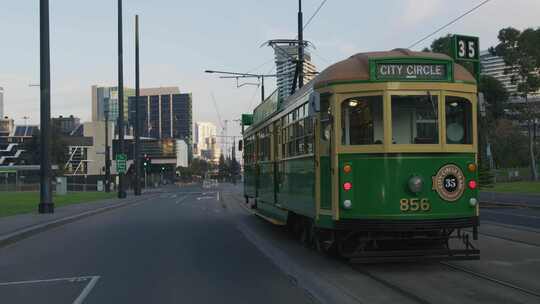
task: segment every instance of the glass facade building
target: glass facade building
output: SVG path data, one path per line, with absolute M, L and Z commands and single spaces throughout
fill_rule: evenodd
M 141 136 L 146 137 L 164 139 L 171 138 L 184 140 L 190 147 L 192 142 L 192 96 L 189 92 L 188 94 L 170 94 L 146 96 L 141 96 L 139 102 Z M 134 134 L 135 120 L 136 98 L 133 96 L 128 97 L 128 121 L 130 133 Z

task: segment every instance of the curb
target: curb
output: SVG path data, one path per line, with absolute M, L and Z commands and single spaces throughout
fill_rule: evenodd
M 135 200 L 96 209 L 87 211 L 47 222 L 28 227 L 5 235 L 0 236 L 0 248 L 2 248 L 19 241 L 48 230 L 68 224 L 74 222 L 78 220 L 126 206 L 145 200 L 147 198 L 143 198 Z

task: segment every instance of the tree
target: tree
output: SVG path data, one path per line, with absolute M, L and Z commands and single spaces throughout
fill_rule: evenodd
M 503 117 L 505 113 L 506 103 L 508 101 L 509 93 L 501 82 L 495 78 L 491 76 L 486 75 L 482 75 L 480 79 L 479 87 L 479 91 L 484 94 L 484 98 L 487 104 L 486 111 L 489 118 L 495 121 Z
M 218 173 L 220 178 L 223 179 L 229 176 L 230 172 L 230 167 L 223 154 L 221 154 L 219 159 L 218 168 Z
M 529 28 L 522 32 L 512 27 L 500 29 L 498 37 L 500 43 L 495 47 L 490 48 L 490 52 L 494 55 L 502 57 L 506 65 L 504 73 L 511 76 L 511 83 L 517 85 L 517 92 L 525 100 L 525 105 L 517 109 L 520 113 L 521 118 L 526 121 L 528 131 L 529 163 L 533 180 L 538 180 L 538 173 L 536 164 L 534 131 L 535 127 L 535 120 L 538 116 L 538 110 L 529 101 L 528 96 L 540 90 L 540 28 L 535 29 Z
M 453 56 L 451 42 L 452 44 L 452 37 L 449 33 L 448 35 L 441 37 L 438 38 L 433 41 L 430 47 L 430 51 L 432 52 L 441 53 L 445 54 L 451 57 Z
M 445 54 L 453 58 L 453 53 L 452 44 L 453 42 L 452 35 L 448 34 L 448 35 L 440 37 L 434 40 L 429 48 L 425 48 L 423 51 L 439 53 Z M 475 76 L 474 65 L 470 62 L 461 62 L 460 64 Z
M 51 164 L 58 165 L 59 170 L 62 171 L 64 168 L 64 166 L 69 159 L 68 150 L 68 146 L 64 138 L 60 135 L 61 133 L 57 126 L 51 124 L 51 134 L 55 134 L 51 138 L 50 150 L 51 160 Z M 22 157 L 23 161 L 27 164 L 33 164 L 35 165 L 40 164 L 40 132 L 38 129 L 32 136 L 32 138 L 24 142 L 23 146 L 25 151 Z
M 496 122 L 492 137 L 493 141 L 493 156 L 496 166 L 500 168 L 513 168 L 526 166 L 528 162 L 527 141 L 527 137 L 521 133 L 519 127 L 515 126 L 511 120 L 501 119 Z

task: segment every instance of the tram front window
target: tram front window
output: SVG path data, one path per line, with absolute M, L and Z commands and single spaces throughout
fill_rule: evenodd
M 384 136 L 383 127 L 383 96 L 360 96 L 346 99 L 341 105 L 342 113 L 341 121 L 342 133 L 342 144 L 347 145 L 382 145 Z
M 392 144 L 439 144 L 438 115 L 438 96 L 428 95 L 395 95 L 391 97 L 392 115 Z
M 461 97 L 447 96 L 445 101 L 446 119 L 446 139 L 448 144 L 472 144 L 472 106 L 469 100 Z

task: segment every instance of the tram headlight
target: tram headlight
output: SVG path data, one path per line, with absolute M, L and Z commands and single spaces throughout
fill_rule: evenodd
M 343 208 L 346 209 L 350 209 L 352 208 L 352 204 L 351 200 L 344 200 L 343 203 Z
M 423 185 L 424 182 L 420 176 L 412 176 L 409 180 L 408 182 L 409 190 L 414 193 L 419 193 L 422 191 Z
M 475 190 L 477 187 L 477 182 L 474 180 L 470 180 L 468 183 L 468 185 L 471 190 Z
M 469 203 L 471 207 L 476 207 L 476 206 L 478 202 L 476 198 L 470 198 Z
M 343 185 L 343 189 L 346 191 L 348 191 L 352 189 L 352 183 L 350 182 L 345 182 Z

